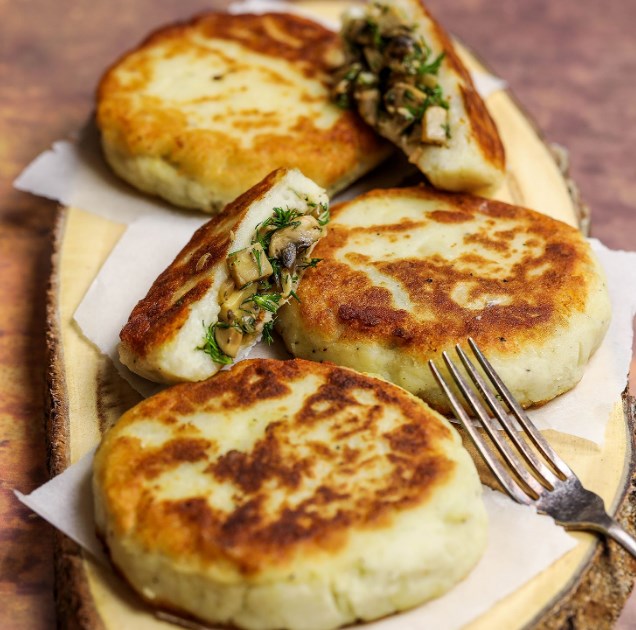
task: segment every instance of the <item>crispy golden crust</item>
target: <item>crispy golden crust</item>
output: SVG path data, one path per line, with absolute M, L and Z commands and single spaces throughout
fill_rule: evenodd
M 534 211 L 474 196 L 437 192 L 423 186 L 416 188 L 371 191 L 359 199 L 375 198 L 390 202 L 391 197 L 430 200 L 453 204 L 454 210 L 441 209 L 428 212 L 419 220 L 357 228 L 338 224 L 338 218 L 348 203 L 333 206 L 330 234 L 315 248 L 314 255 L 323 261 L 306 274 L 298 292 L 301 302 L 294 307 L 299 311 L 305 330 L 318 331 L 323 338 L 356 341 L 377 340 L 384 344 L 417 354 L 447 348 L 472 336 L 487 354 L 491 349 L 513 353 L 522 346 L 550 335 L 573 311 L 582 310 L 588 297 L 587 288 L 594 278 L 590 276 L 591 263 L 587 245 L 574 228 Z M 475 243 L 501 256 L 504 261 L 514 255 L 509 244 L 516 233 L 496 230 L 498 221 L 504 218 L 518 222 L 518 230 L 526 235 L 527 254 L 501 275 L 492 274 L 492 262 L 474 253 L 460 251 L 452 263 L 439 257 L 396 256 L 376 260 L 362 252 L 346 253 L 346 260 L 355 265 L 368 265 L 405 288 L 413 307 L 411 312 L 396 307 L 392 291 L 373 282 L 366 273 L 354 270 L 340 257 L 349 240 L 364 233 L 388 237 L 427 228 L 433 223 L 448 224 L 466 223 L 481 215 L 486 219 L 487 231 L 464 234 L 463 245 Z M 507 295 L 506 305 L 495 305 L 480 311 L 477 320 L 474 309 L 458 303 L 452 296 L 459 285 L 470 287 L 467 297 L 469 303 L 480 303 L 495 295 Z M 545 246 L 544 252 L 537 256 L 532 245 Z
M 221 215 L 209 221 L 196 231 L 192 238 L 166 270 L 159 275 L 144 298 L 136 305 L 120 334 L 121 341 L 138 357 L 144 357 L 151 349 L 172 339 L 188 316 L 191 308 L 209 289 L 213 282 L 216 268 L 225 261 L 232 244 L 231 230 L 245 215 L 251 206 L 284 177 L 286 170 L 280 169 L 270 174 L 227 206 Z
M 455 73 L 462 78 L 463 84 L 460 89 L 468 121 L 471 127 L 471 135 L 484 157 L 492 166 L 501 171 L 505 170 L 505 151 L 496 126 L 474 84 L 471 76 L 457 54 L 453 44 L 446 32 L 432 15 L 421 0 L 417 0 L 423 11 L 431 21 L 436 36 L 439 40 L 445 53 L 445 59 Z
M 156 31 L 138 47 L 120 58 L 104 75 L 97 91 L 97 118 L 107 159 L 118 173 L 139 188 L 161 195 L 176 203 L 214 212 L 277 167 L 295 167 L 332 193 L 374 166 L 387 154 L 387 147 L 351 112 L 341 111 L 328 101 L 329 57 L 338 51 L 338 37 L 320 25 L 297 16 L 278 13 L 262 15 L 234 15 L 211 13 Z M 189 71 L 196 75 L 197 86 L 172 90 L 170 76 L 177 80 Z M 259 98 L 249 91 L 256 81 L 266 92 Z M 224 43 L 240 46 L 237 52 L 225 52 Z M 272 110 L 268 103 L 272 97 L 282 101 Z M 183 92 L 194 89 L 191 99 Z
M 444 444 L 454 440 L 448 427 L 428 408 L 406 392 L 383 381 L 328 364 L 301 361 L 248 360 L 201 383 L 178 385 L 143 402 L 125 414 L 106 436 L 96 455 L 95 474 L 117 536 L 134 536 L 142 547 L 185 562 L 230 567 L 247 577 L 286 563 L 294 557 L 311 558 L 312 554 L 333 553 L 346 544 L 351 531 L 385 528 L 397 512 L 424 504 L 432 491 L 444 484 L 456 465 L 446 456 Z M 220 445 L 201 431 L 191 419 L 208 413 L 207 422 L 220 424 L 218 436 L 236 415 L 260 404 L 267 424 L 261 437 L 248 448 L 235 447 L 220 453 Z M 153 490 L 154 481 L 185 463 L 197 464 L 210 484 L 209 490 L 172 500 L 162 499 Z M 136 427 L 151 422 L 171 437 L 157 446 L 148 446 L 135 436 Z M 216 489 L 228 484 L 232 487 L 231 507 L 226 510 L 211 506 Z M 289 403 L 300 382 L 312 380 L 311 394 L 304 388 L 301 404 Z M 375 447 L 380 441 L 387 445 L 383 454 Z M 311 484 L 314 478 L 322 479 L 319 485 Z
M 438 410 L 448 412 L 448 405 L 427 366 L 428 360 L 441 360 L 441 354 L 473 337 L 523 406 L 541 404 L 572 388 L 581 378 L 587 362 L 602 341 L 611 316 L 609 297 L 602 269 L 582 235 L 572 227 L 534 211 L 475 196 L 438 192 L 422 187 L 374 191 L 333 208 L 329 234 L 312 253 L 323 261 L 307 273 L 298 291 L 299 301 L 285 306 L 278 315 L 277 327 L 291 353 L 302 358 L 331 361 L 365 372 L 373 372 L 419 396 Z

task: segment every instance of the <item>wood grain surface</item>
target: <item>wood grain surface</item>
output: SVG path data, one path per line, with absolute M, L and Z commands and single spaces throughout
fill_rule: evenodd
M 91 112 L 94 87 L 102 70 L 122 51 L 139 40 L 154 26 L 201 11 L 212 3 L 198 0 L 74 1 L 0 0 L 0 297 L 0 373 L 2 380 L 0 399 L 0 628 L 50 628 L 54 626 L 51 528 L 20 505 L 11 494 L 14 487 L 26 493 L 47 479 L 43 426 L 44 394 L 44 332 L 46 284 L 49 275 L 54 203 L 14 191 L 10 184 L 27 163 L 56 140 L 76 132 Z M 592 212 L 592 233 L 611 247 L 636 250 L 636 163 L 632 139 L 636 121 L 636 83 L 626 78 L 636 76 L 636 40 L 631 33 L 636 20 L 636 3 L 613 0 L 595 2 L 532 0 L 522 3 L 503 3 L 497 0 L 429 0 L 429 6 L 445 24 L 506 81 L 549 140 L 558 141 L 570 149 L 572 174 Z M 617 627 L 636 627 L 636 611 L 626 614 Z

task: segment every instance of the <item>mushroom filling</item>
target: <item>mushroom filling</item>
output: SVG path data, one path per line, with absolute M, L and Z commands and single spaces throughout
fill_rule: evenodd
M 368 7 L 365 13 L 353 12 L 344 20 L 342 31 L 346 52 L 346 63 L 336 72 L 332 93 L 333 100 L 344 109 L 355 104 L 361 117 L 383 135 L 395 141 L 400 140 L 408 144 L 424 144 L 446 145 L 451 136 L 448 118 L 449 103 L 437 78 L 445 53 L 435 56 L 423 37 L 417 34 L 414 27 L 406 24 L 396 9 L 389 5 L 374 3 Z
M 303 270 L 316 265 L 320 260 L 310 256 L 312 248 L 324 233 L 324 226 L 329 222 L 329 209 L 327 204 L 318 204 L 306 199 L 309 211 L 305 213 L 293 208 L 273 208 L 273 215 L 258 225 L 251 243 L 248 247 L 229 254 L 226 260 L 229 276 L 219 290 L 220 311 L 216 323 L 205 326 L 205 342 L 200 348 L 218 364 L 230 364 L 243 346 L 253 341 L 261 334 L 269 344 L 272 340 L 271 335 L 277 309 L 291 297 L 298 299 L 294 291 Z

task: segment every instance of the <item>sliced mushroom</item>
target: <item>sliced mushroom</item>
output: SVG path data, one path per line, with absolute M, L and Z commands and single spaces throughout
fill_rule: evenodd
M 249 301 L 252 296 L 256 293 L 258 286 L 255 282 L 241 290 L 235 291 L 226 296 L 221 305 L 219 320 L 224 322 L 231 323 L 243 317 L 247 312 L 251 313 L 255 311 L 257 307 L 254 303 Z
M 240 288 L 254 281 L 269 277 L 274 272 L 260 243 L 255 243 L 244 249 L 229 254 L 227 258 L 228 269 L 237 287 Z
M 322 234 L 322 229 L 317 220 L 313 216 L 306 215 L 296 219 L 292 225 L 278 230 L 272 236 L 269 247 L 269 256 L 273 258 L 277 258 L 281 260 L 284 267 L 288 269 L 292 268 L 295 263 L 298 253 L 308 248 L 320 238 Z
M 406 74 L 412 73 L 411 60 L 415 59 L 416 48 L 414 39 L 406 29 L 394 34 L 389 41 L 384 51 L 384 56 L 386 64 L 393 71 Z
M 220 287 L 219 292 L 219 303 L 222 304 L 230 295 L 236 291 L 236 286 L 234 280 L 230 277 L 223 282 Z
M 369 125 L 373 125 L 377 122 L 381 98 L 379 89 L 375 88 L 357 91 L 355 93 L 358 112 L 364 121 Z
M 239 351 L 243 337 L 243 333 L 235 327 L 227 327 L 217 326 L 215 330 L 215 339 L 220 349 L 227 355 L 231 357 L 236 357 Z
M 423 105 L 427 98 L 426 94 L 409 83 L 402 82 L 398 82 L 385 93 L 384 100 L 387 111 L 391 114 L 397 113 L 400 108 L 416 108 Z
M 364 46 L 363 52 L 365 59 L 371 71 L 376 74 L 380 72 L 384 66 L 384 59 L 383 55 L 377 48 L 370 46 Z
M 295 262 L 297 255 L 297 245 L 293 242 L 287 242 L 280 253 L 279 257 L 282 262 L 284 267 L 288 269 L 292 268 Z
M 369 124 L 373 125 L 377 120 L 381 97 L 380 91 L 378 87 L 378 80 L 376 76 L 369 72 L 361 72 L 356 79 L 355 89 L 354 93 L 359 113 L 364 120 Z
M 421 141 L 429 144 L 444 145 L 447 141 L 447 110 L 439 106 L 433 106 L 426 109 L 422 122 L 422 130 Z

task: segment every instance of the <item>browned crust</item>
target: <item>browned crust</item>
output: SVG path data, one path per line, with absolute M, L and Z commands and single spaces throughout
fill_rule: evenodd
M 187 319 L 192 307 L 209 289 L 213 282 L 217 266 L 224 263 L 232 244 L 231 231 L 247 213 L 254 202 L 261 198 L 286 175 L 285 169 L 278 169 L 226 206 L 222 214 L 215 217 L 199 228 L 170 265 L 157 278 L 146 295 L 135 307 L 120 334 L 121 341 L 133 353 L 139 357 L 144 357 L 155 348 L 171 340 Z M 185 287 L 187 291 L 180 296 Z
M 195 48 L 186 37 L 195 31 L 202 36 L 234 41 L 253 51 L 288 61 L 309 77 L 322 83 L 328 92 L 331 69 L 328 55 L 340 47 L 338 36 L 319 24 L 295 15 L 278 13 L 235 16 L 223 13 L 207 13 L 182 23 L 165 27 L 152 34 L 141 44 L 114 63 L 101 79 L 97 92 L 97 121 L 104 143 L 124 159 L 152 157 L 175 167 L 180 175 L 210 188 L 218 204 L 228 201 L 228 191 L 233 191 L 231 199 L 277 167 L 297 167 L 308 177 L 330 191 L 338 190 L 351 181 L 353 173 L 359 176 L 377 164 L 387 155 L 388 146 L 351 111 L 339 111 L 335 124 L 325 128 L 316 126 L 308 116 L 302 116 L 288 133 L 274 132 L 266 119 L 250 117 L 247 122 L 252 128 L 261 124 L 263 130 L 246 149 L 241 143 L 242 129 L 229 129 L 224 133 L 210 129 L 191 127 L 184 112 L 145 96 L 142 112 L 135 101 L 149 77 L 148 59 L 142 57 L 147 48 L 158 45 L 172 46 L 174 53 Z M 136 72 L 137 83 L 123 85 L 116 73 L 124 65 Z M 336 108 L 326 100 L 325 106 Z
M 455 465 L 444 453 L 443 444 L 452 437 L 449 429 L 420 401 L 393 385 L 335 365 L 299 360 L 281 361 L 258 359 L 244 361 L 206 381 L 179 385 L 144 401 L 124 415 L 102 443 L 95 458 L 95 473 L 116 535 L 135 538 L 142 547 L 183 561 L 234 567 L 243 574 L 251 575 L 302 556 L 304 561 L 316 554 L 331 553 L 346 545 L 350 531 L 382 529 L 399 513 L 426 503 L 430 497 L 451 475 Z M 210 422 L 229 422 L 233 412 L 267 400 L 272 410 L 264 435 L 249 449 L 217 454 L 218 445 L 204 438 L 188 422 L 188 415 L 208 413 Z M 229 511 L 212 508 L 206 496 L 195 495 L 177 500 L 159 500 L 147 491 L 151 480 L 184 462 L 202 462 L 211 483 L 233 483 L 235 507 Z M 148 419 L 166 424 L 174 437 L 159 447 L 145 447 L 139 440 L 125 434 L 129 426 Z M 330 472 L 308 496 L 292 508 L 283 501 L 278 509 L 266 507 L 271 489 L 292 495 L 327 462 Z M 294 415 L 277 416 L 277 402 L 289 397 L 297 383 L 312 375 L 320 384 Z M 383 441 L 389 452 L 379 455 L 353 443 Z M 358 481 L 355 492 L 348 481 L 361 466 L 369 471 L 371 482 Z M 330 440 L 301 438 L 316 424 L 329 434 Z M 379 421 L 385 408 L 391 408 L 392 428 L 381 429 Z M 375 401 L 372 405 L 358 401 L 355 393 L 363 391 Z
M 531 210 L 470 195 L 438 192 L 421 185 L 415 188 L 378 190 L 333 207 L 330 231 L 313 252 L 323 262 L 306 274 L 298 292 L 301 302 L 293 306 L 300 314 L 305 329 L 321 339 L 351 343 L 375 341 L 387 347 L 398 347 L 407 354 L 432 356 L 470 336 L 492 356 L 517 352 L 528 342 L 542 343 L 553 331 L 565 325 L 572 314 L 584 311 L 595 274 L 588 247 L 575 228 Z M 465 234 L 464 244 L 475 242 L 504 257 L 508 255 L 510 234 L 497 228 L 502 217 L 521 222 L 528 246 L 534 241 L 546 247 L 543 255 L 527 254 L 513 267 L 493 276 L 480 275 L 474 270 L 489 263 L 473 254 L 458 254 L 452 263 L 432 255 L 425 259 L 405 256 L 385 261 L 373 261 L 362 252 L 346 253 L 350 263 L 367 263 L 385 276 L 391 277 L 405 289 L 412 303 L 432 316 L 424 320 L 395 306 L 390 290 L 374 284 L 365 272 L 353 270 L 340 260 L 350 238 L 380 234 L 390 239 L 392 234 L 426 228 L 428 223 L 462 223 L 475 217 L 483 218 L 489 226 L 488 234 Z M 393 225 L 350 227 L 338 224 L 338 215 L 351 204 L 359 203 L 361 199 L 388 199 L 393 197 L 439 201 L 441 207 L 449 203 L 454 210 L 442 209 L 427 212 L 421 221 L 401 221 Z M 474 318 L 475 312 L 452 300 L 452 291 L 459 286 L 471 286 L 469 298 L 483 301 L 490 295 L 505 295 L 511 302 L 479 310 L 480 319 Z
M 471 130 L 470 134 L 480 149 L 485 159 L 493 166 L 502 172 L 505 168 L 505 151 L 495 123 L 487 109 L 483 100 L 476 90 L 470 74 L 459 57 L 450 38 L 445 30 L 430 12 L 421 0 L 417 0 L 426 16 L 431 20 L 436 36 L 441 43 L 446 55 L 445 59 L 449 64 L 454 72 L 462 78 L 461 93 Z

